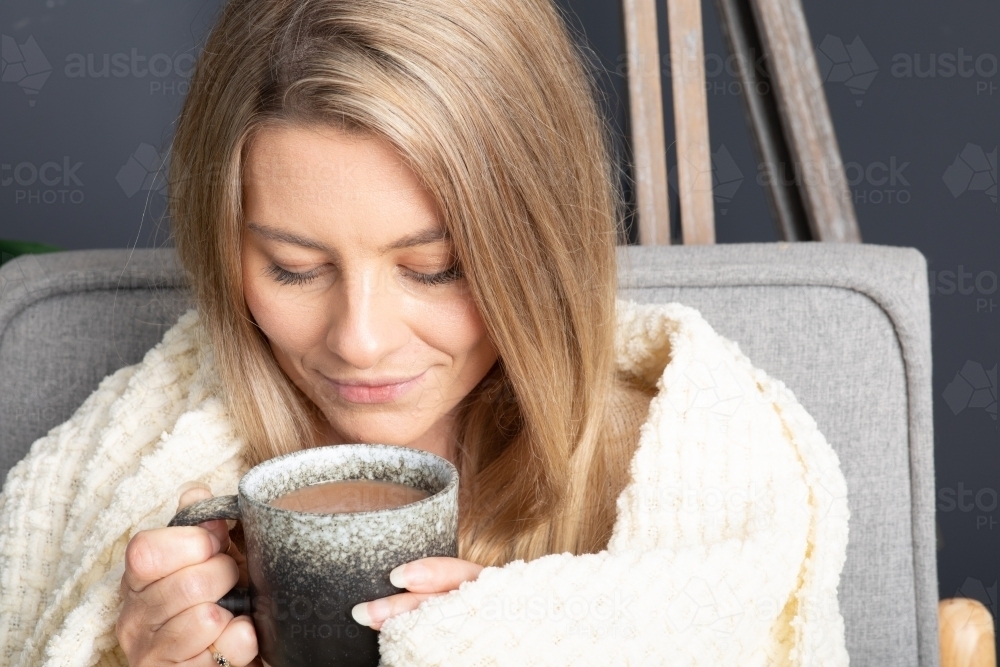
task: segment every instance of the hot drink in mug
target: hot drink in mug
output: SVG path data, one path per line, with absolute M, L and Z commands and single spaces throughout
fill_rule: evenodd
M 302 667 L 315 665 L 376 666 L 379 660 L 377 632 L 354 621 L 350 611 L 356 604 L 403 592 L 389 582 L 389 572 L 399 565 L 429 556 L 457 556 L 458 472 L 452 464 L 439 456 L 412 448 L 372 444 L 350 444 L 313 448 L 270 459 L 254 467 L 240 480 L 237 495 L 207 499 L 179 511 L 169 525 L 194 525 L 212 519 L 239 519 L 243 525 L 250 590 L 235 589 L 219 603 L 236 612 L 252 613 L 262 659 L 271 667 Z

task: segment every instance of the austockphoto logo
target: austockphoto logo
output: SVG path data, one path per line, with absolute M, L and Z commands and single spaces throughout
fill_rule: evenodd
M 167 189 L 167 181 L 166 174 L 168 167 L 169 151 L 161 155 L 154 146 L 142 142 L 117 173 L 116 180 L 127 197 L 131 198 L 140 191 L 153 192 L 166 197 Z
M 42 263 L 38 259 L 39 255 L 29 254 L 21 255 L 15 258 L 5 253 L 0 253 L 0 263 L 5 264 L 16 260 L 15 266 L 7 266 L 5 271 L 0 274 L 0 303 L 11 295 L 17 293 L 22 295 L 29 294 L 33 287 L 43 283 L 48 274 Z M 29 419 L 42 419 L 50 423 L 58 423 L 66 419 L 67 415 L 54 413 L 47 408 L 41 410 L 36 408 L 26 409 L 11 405 L 7 413 L 13 420 L 22 417 Z
M 769 622 L 780 614 L 787 601 L 755 593 L 748 594 L 746 589 L 733 588 L 725 579 L 711 583 L 699 577 L 692 577 L 680 592 L 664 602 L 669 622 L 675 632 L 710 630 L 714 634 L 729 634 L 745 621 L 758 622 L 762 620 Z M 836 597 L 829 595 L 805 595 L 798 597 L 797 602 L 800 611 L 817 620 L 840 622 L 842 618 Z
M 954 416 L 968 410 L 972 411 L 982 409 L 991 416 L 992 420 L 997 421 L 997 363 L 989 370 L 981 363 L 968 360 L 946 387 L 942 396 Z
M 957 269 L 929 270 L 928 277 L 929 293 L 933 296 L 950 296 L 955 295 L 973 297 L 976 313 L 991 313 L 999 308 L 994 296 L 998 287 L 998 278 L 996 273 L 990 270 L 974 271 L 967 270 L 965 266 L 960 264 Z
M 679 413 L 687 412 L 708 414 L 712 421 L 712 427 L 725 427 L 727 421 L 733 418 L 745 403 L 753 403 L 768 405 L 778 402 L 794 400 L 794 395 L 783 382 L 771 380 L 765 388 L 758 383 L 751 384 L 741 384 L 738 378 L 744 376 L 740 368 L 735 370 L 726 362 L 720 362 L 711 367 L 703 361 L 698 360 L 686 365 L 683 372 L 685 381 L 690 383 L 692 389 L 677 395 L 668 392 L 668 404 Z
M 960 47 L 955 52 L 933 53 L 898 53 L 893 56 L 890 72 L 893 77 L 898 78 L 934 79 L 939 78 L 948 79 L 957 77 L 974 81 L 977 94 L 993 94 L 997 88 L 995 79 L 998 74 L 998 57 L 992 53 L 969 53 Z
M 855 98 L 855 106 L 860 107 L 863 102 L 863 96 L 872 84 L 878 72 L 879 68 L 871 54 L 858 35 L 851 42 L 829 34 L 824 37 L 815 52 L 815 56 L 822 83 L 843 84 Z
M 986 587 L 981 580 L 970 577 L 967 577 L 964 583 L 955 593 L 955 597 L 963 597 L 977 600 L 982 603 L 988 608 L 996 622 L 997 616 L 1000 611 L 1000 607 L 998 607 L 998 583 L 996 580 L 991 586 Z
M 748 522 L 767 521 L 774 513 L 774 498 L 767 488 L 751 483 L 747 485 L 734 485 L 727 487 L 708 485 L 674 485 L 660 486 L 654 489 L 638 489 L 632 495 L 640 506 L 665 508 L 669 507 L 676 513 L 711 515 L 721 514 L 744 515 L 750 510 L 759 515 L 746 517 Z
M 710 95 L 727 95 L 736 96 L 744 94 L 744 87 L 741 78 L 741 72 L 747 70 L 756 70 L 756 94 L 765 95 L 770 92 L 770 82 L 766 65 L 767 55 L 752 49 L 749 58 L 731 54 L 705 53 L 703 64 L 706 92 Z M 653 58 L 643 58 L 636 61 L 629 61 L 626 53 L 618 56 L 617 75 L 625 79 L 631 76 L 653 73 Z M 669 53 L 659 54 L 657 71 L 660 77 L 672 78 L 676 72 Z M 677 64 L 678 68 L 686 68 L 692 76 L 697 72 L 690 61 L 683 61 Z M 728 74 L 729 81 L 717 80 Z M 682 76 L 688 73 L 681 69 L 679 72 Z
M 720 213 L 725 216 L 728 211 L 728 206 L 732 201 L 744 178 L 743 174 L 725 145 L 721 144 L 718 150 L 711 154 L 712 170 L 713 196 L 715 200 L 720 206 Z
M 720 206 L 720 214 L 725 216 L 728 212 L 728 208 L 744 180 L 744 176 L 724 143 L 720 144 L 719 148 L 710 154 L 711 162 L 711 181 L 714 201 Z M 676 165 L 669 170 L 668 181 L 674 192 L 678 192 L 678 181 Z
M 666 609 L 668 618 L 675 631 L 693 630 L 700 627 L 706 627 L 718 632 L 731 633 L 739 623 L 746 611 L 745 606 L 725 580 L 713 585 L 700 578 L 693 578 L 687 582 L 682 592 L 667 603 Z
M 968 53 L 962 47 L 953 52 L 935 53 L 898 53 L 893 55 L 889 69 L 891 76 L 898 79 L 948 79 L 956 77 L 973 81 L 977 95 L 992 95 L 997 91 L 998 59 L 995 53 Z M 861 107 L 864 95 L 872 84 L 880 68 L 859 35 L 850 40 L 827 34 L 814 53 L 823 83 L 839 83 L 847 87 L 856 98 L 855 105 Z
M 944 172 L 942 179 L 955 199 L 967 192 L 980 191 L 990 198 L 993 203 L 997 204 L 997 183 L 998 179 L 997 158 L 998 151 L 996 145 L 988 154 L 983 147 L 977 144 L 967 143 Z
M 844 163 L 842 172 L 832 163 L 797 162 L 793 165 L 764 163 L 758 165 L 757 183 L 762 186 L 768 186 L 774 181 L 788 185 L 813 185 L 820 184 L 836 186 L 839 180 L 845 180 L 855 204 L 864 205 L 908 204 L 911 200 L 910 185 L 905 173 L 911 162 L 891 155 L 888 159 L 865 162 L 851 161 Z
M 618 590 L 609 595 L 600 594 L 592 596 L 581 593 L 565 597 L 553 594 L 539 594 L 524 596 L 491 596 L 486 599 L 477 613 L 484 621 L 559 621 L 564 620 L 585 624 L 589 621 L 593 624 L 605 625 L 613 621 L 636 620 L 630 609 L 632 598 Z
M 0 187 L 6 192 L 9 188 L 14 204 L 29 205 L 80 204 L 85 200 L 82 180 L 79 173 L 84 163 L 67 156 L 38 163 L 30 161 L 10 162 L 0 161 Z
M 865 163 L 853 161 L 844 163 L 844 170 L 848 185 L 851 190 L 855 205 L 907 204 L 911 199 L 909 188 L 910 184 L 904 173 L 910 162 L 891 156 L 885 161 L 877 160 Z
M 943 513 L 949 513 L 957 511 L 975 516 L 977 529 L 987 529 L 991 530 L 998 525 L 997 518 L 991 515 L 997 510 L 1000 499 L 995 489 L 987 487 L 977 489 L 967 488 L 963 482 L 958 482 L 957 488 L 949 487 L 941 487 L 937 493 L 937 511 Z
M 22 44 L 18 44 L 14 37 L 0 34 L 0 82 L 16 85 L 22 89 L 27 96 L 29 105 L 34 107 L 37 96 L 51 73 L 52 67 L 33 36 L 29 36 Z
M 706 93 L 714 95 L 740 95 L 744 94 L 741 72 L 755 70 L 757 80 L 755 93 L 759 95 L 767 95 L 770 91 L 769 74 L 767 68 L 767 57 L 765 53 L 758 53 L 752 48 L 749 58 L 728 54 L 724 56 L 713 53 L 705 54 Z M 729 81 L 715 81 L 725 73 L 733 80 Z
M 172 55 L 164 53 L 144 54 L 134 47 L 127 52 L 95 54 L 71 53 L 65 57 L 64 75 L 68 78 L 122 78 L 149 79 L 149 95 L 186 95 L 189 91 L 189 82 L 198 55 L 188 52 Z
M 619 590 L 593 593 L 582 589 L 574 593 L 568 590 L 547 592 L 541 590 L 533 594 L 521 595 L 505 592 L 485 597 L 475 615 L 477 621 L 490 623 L 500 621 L 519 624 L 560 623 L 572 634 L 611 636 L 627 639 L 644 612 L 642 600 L 635 599 L 634 592 Z M 457 632 L 470 620 L 467 605 L 459 600 L 442 599 L 427 609 L 428 616 L 436 626 Z

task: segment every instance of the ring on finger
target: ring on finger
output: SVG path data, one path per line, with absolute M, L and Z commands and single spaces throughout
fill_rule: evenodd
M 208 649 L 214 662 L 221 667 L 234 667 L 228 659 L 220 653 L 213 643 L 209 645 Z

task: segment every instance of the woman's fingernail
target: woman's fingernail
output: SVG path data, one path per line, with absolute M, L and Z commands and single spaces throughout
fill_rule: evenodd
M 201 482 L 188 482 L 178 487 L 178 511 L 192 504 L 198 500 L 209 498 L 213 496 L 211 488 L 208 485 Z
M 352 616 L 359 624 L 367 626 L 384 621 L 388 616 L 391 610 L 389 603 L 383 599 L 379 599 L 366 603 L 360 603 L 352 608 Z
M 426 568 L 418 563 L 409 563 L 398 566 L 391 571 L 389 577 L 392 584 L 399 588 L 406 588 L 424 583 L 426 576 Z
M 367 611 L 367 607 L 368 603 L 359 603 L 352 608 L 351 614 L 355 621 L 361 625 L 367 626 L 371 626 L 372 621 Z
M 211 487 L 206 483 L 198 481 L 189 481 L 179 486 L 177 490 L 177 495 L 180 496 L 190 490 L 195 488 L 207 490 L 207 491 L 211 492 Z
M 392 585 L 401 588 L 406 588 L 408 581 L 404 573 L 406 566 L 405 564 L 396 567 L 389 573 L 389 578 Z

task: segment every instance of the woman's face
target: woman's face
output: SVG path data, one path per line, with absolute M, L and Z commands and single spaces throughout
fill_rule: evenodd
M 465 279 L 454 270 L 451 245 L 431 197 L 389 144 L 374 138 L 356 138 L 324 126 L 283 126 L 264 129 L 254 140 L 245 163 L 242 265 L 245 301 L 285 374 L 319 407 L 329 422 L 323 442 L 371 442 L 403 445 L 435 452 L 453 460 L 454 409 L 498 359 Z

